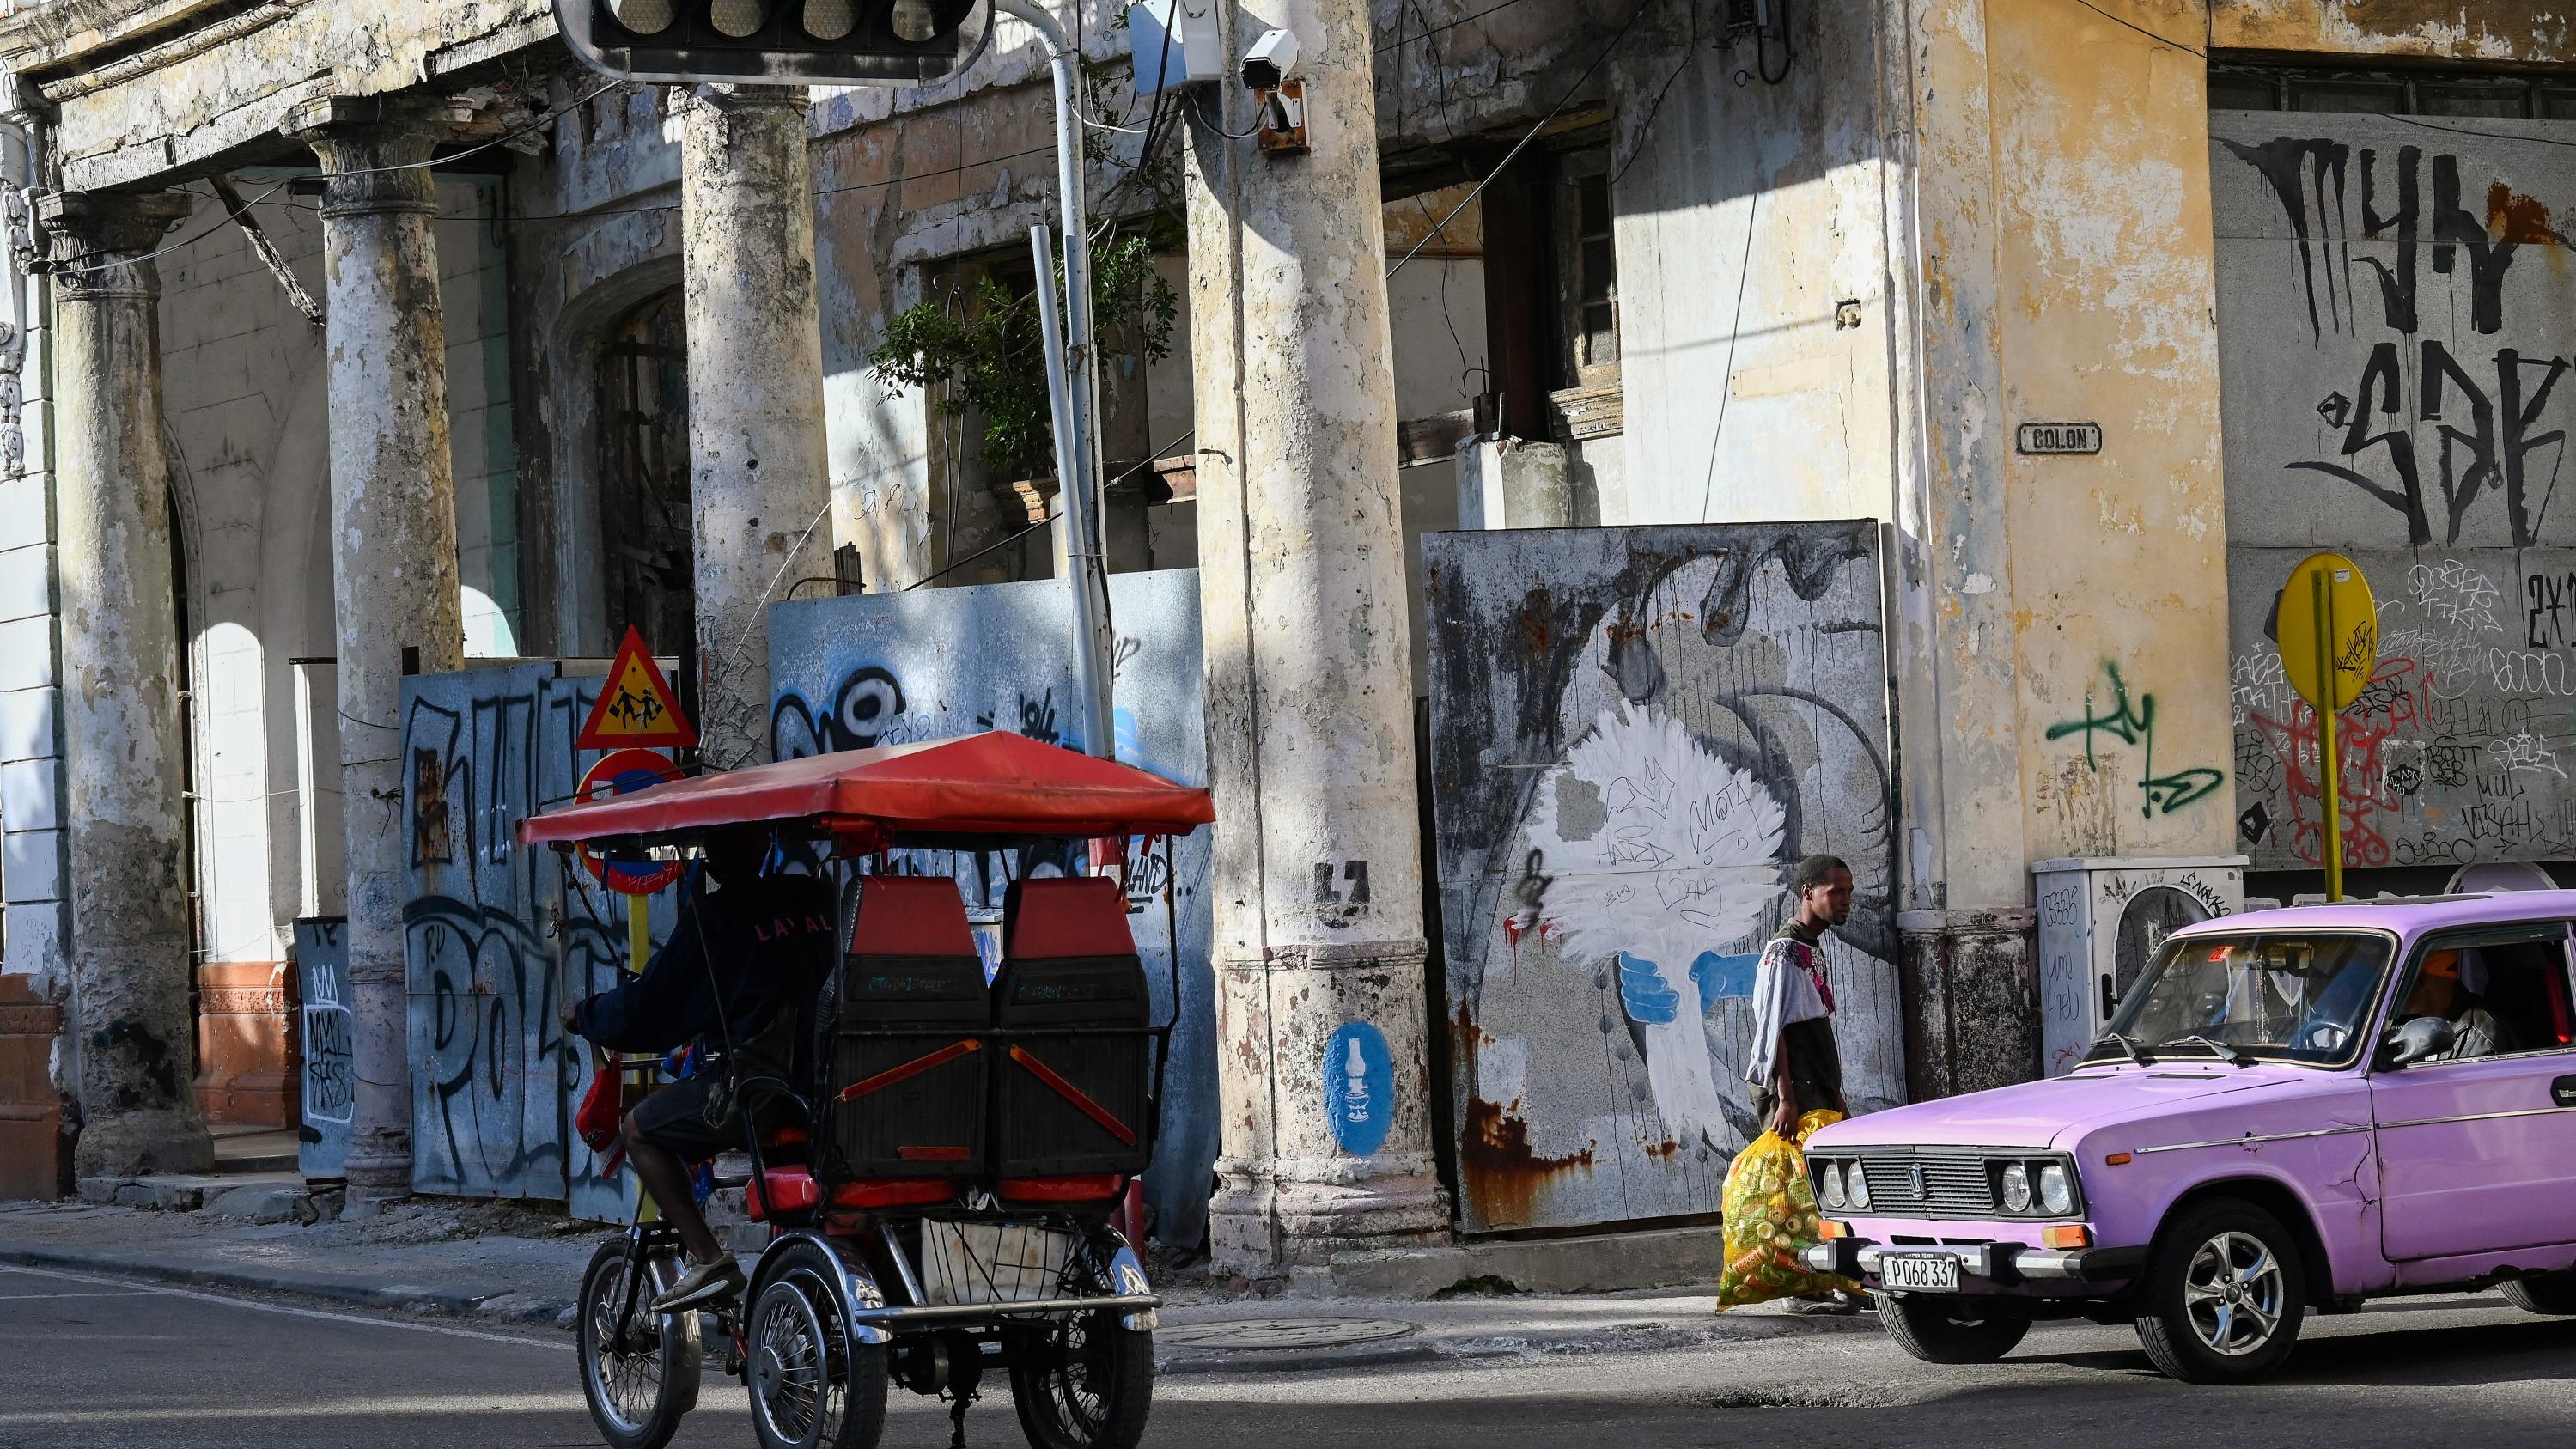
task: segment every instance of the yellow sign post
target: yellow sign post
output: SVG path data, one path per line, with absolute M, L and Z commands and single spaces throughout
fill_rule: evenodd
M 2276 636 L 2287 677 L 2297 693 L 2313 707 L 2318 720 L 2322 853 L 2328 900 L 2342 900 L 2342 801 L 2338 730 L 2339 711 L 2355 702 L 2375 672 L 2378 654 L 2375 601 L 2359 566 L 2340 554 L 2318 552 L 2294 568 L 2280 596 L 2276 618 Z

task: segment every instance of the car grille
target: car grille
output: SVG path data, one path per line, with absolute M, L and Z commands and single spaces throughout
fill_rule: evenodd
M 1988 1160 L 1980 1156 L 1910 1154 L 1898 1156 L 1878 1156 L 1861 1158 L 1874 1212 L 1887 1213 L 1908 1209 L 1960 1215 L 1991 1215 L 1996 1207 Z

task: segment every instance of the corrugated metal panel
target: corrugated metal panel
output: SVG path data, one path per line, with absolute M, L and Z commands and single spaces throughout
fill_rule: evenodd
M 1859 1112 L 1893 1104 L 1902 1094 L 1902 1033 L 1897 981 L 1888 682 L 1876 524 L 1860 522 L 1493 531 L 1426 535 L 1434 793 L 1463 1222 L 1470 1231 L 1602 1224 L 1715 1212 L 1731 1155 L 1757 1130 L 1740 1073 L 1750 1042 L 1752 969 L 1764 942 L 1789 913 L 1788 868 L 1809 852 L 1842 855 L 1856 872 L 1856 914 L 1827 949 L 1848 1098 Z

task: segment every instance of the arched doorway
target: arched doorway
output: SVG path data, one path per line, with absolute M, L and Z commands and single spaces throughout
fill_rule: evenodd
M 671 289 L 627 313 L 609 335 L 603 360 L 601 525 L 606 566 L 605 611 L 611 641 L 632 623 L 656 652 L 693 658 L 694 585 L 693 521 L 688 460 L 688 406 L 685 326 L 680 292 Z

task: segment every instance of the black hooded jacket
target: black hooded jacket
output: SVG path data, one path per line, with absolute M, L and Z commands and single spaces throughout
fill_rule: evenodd
M 691 871 L 674 931 L 642 972 L 576 1005 L 574 1030 L 597 1045 L 622 1052 L 664 1052 L 702 1037 L 713 1052 L 725 1050 L 728 1022 L 733 1043 L 748 1045 L 777 1019 L 780 1011 L 811 1008 L 832 965 L 836 932 L 835 900 L 829 884 L 813 877 L 773 875 L 719 887 L 709 884 L 702 868 Z M 720 982 L 725 1010 L 718 1016 L 716 990 Z

